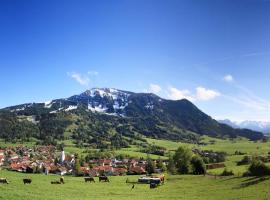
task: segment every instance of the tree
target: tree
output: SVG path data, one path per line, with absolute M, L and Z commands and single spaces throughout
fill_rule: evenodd
M 177 149 L 173 158 L 176 168 L 178 173 L 183 174 L 188 174 L 190 170 L 190 163 L 192 156 L 192 151 L 190 149 L 181 146 Z
M 199 175 L 200 174 L 205 174 L 206 172 L 206 167 L 204 162 L 202 158 L 198 156 L 194 156 L 193 158 L 192 156 L 191 162 L 192 170 L 193 174 Z
M 167 169 L 162 160 L 159 158 L 157 164 L 157 168 L 161 170 L 163 172 L 165 172 Z
M 261 176 L 268 175 L 270 174 L 270 170 L 268 166 L 265 165 L 262 161 L 258 160 L 256 160 L 256 159 L 252 161 L 251 165 L 250 165 L 248 170 L 251 176 Z
M 175 163 L 174 164 L 173 156 L 171 155 L 169 156 L 169 160 L 168 164 L 167 169 L 170 174 L 176 174 L 176 170 Z
M 78 155 L 76 155 L 75 158 L 75 165 L 74 169 L 75 173 L 76 176 L 80 176 L 82 174 L 81 167 L 81 163 Z
M 147 161 L 147 163 L 146 170 L 148 174 L 151 174 L 155 172 L 155 168 L 156 168 L 155 164 L 152 159 L 148 156 Z

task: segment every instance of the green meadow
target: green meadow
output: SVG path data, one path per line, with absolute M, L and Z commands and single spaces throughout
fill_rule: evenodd
M 200 176 L 184 175 L 166 176 L 166 180 L 165 184 L 155 189 L 150 189 L 148 184 L 135 184 L 135 188 L 131 190 L 132 184 L 127 184 L 126 181 L 127 177 L 110 177 L 110 183 L 99 183 L 96 177 L 96 183 L 85 183 L 82 177 L 65 177 L 65 184 L 61 185 L 52 185 L 49 181 L 58 180 L 59 176 L 55 175 L 27 174 L 18 173 L 1 170 L 0 175 L 2 177 L 7 177 L 10 182 L 8 185 L 4 184 L 0 184 L 0 199 L 13 200 L 31 200 L 35 199 L 44 200 L 75 200 L 94 199 L 103 200 L 140 199 L 173 199 L 177 200 L 181 199 L 196 200 L 223 200 L 246 199 L 262 200 L 270 198 L 269 188 L 270 186 L 270 182 L 269 178 L 257 178 L 253 177 L 245 178 L 239 177 L 217 178 L 213 176 Z M 24 185 L 22 181 L 23 177 L 30 177 L 33 181 L 31 185 Z M 136 181 L 139 176 L 128 176 L 129 181 Z
M 0 177 L 5 177 L 11 182 L 8 185 L 0 184 L 0 199 L 14 200 L 21 199 L 27 200 L 40 199 L 48 200 L 61 199 L 65 200 L 104 199 L 115 199 L 119 200 L 124 199 L 169 199 L 206 200 L 227 200 L 246 199 L 263 200 L 270 199 L 270 177 L 264 177 L 260 178 L 254 177 L 244 177 L 240 176 L 247 170 L 248 165 L 237 166 L 236 162 L 242 159 L 243 155 L 235 155 L 235 151 L 240 151 L 249 155 L 266 155 L 270 150 L 270 142 L 252 142 L 242 138 L 238 138 L 234 140 L 226 139 L 221 139 L 206 137 L 202 137 L 203 145 L 188 144 L 163 140 L 147 139 L 147 143 L 165 147 L 169 152 L 173 153 L 179 146 L 184 145 L 190 148 L 197 148 L 205 150 L 222 151 L 227 152 L 228 156 L 225 162 L 226 168 L 234 172 L 236 176 L 222 178 L 214 176 L 222 172 L 224 168 L 209 170 L 208 173 L 213 175 L 202 176 L 184 175 L 167 175 L 166 183 L 155 189 L 150 189 L 149 185 L 139 184 L 135 184 L 135 188 L 131 190 L 132 184 L 125 183 L 127 178 L 133 182 L 137 182 L 138 176 L 110 177 L 110 183 L 99 183 L 96 177 L 96 183 L 84 183 L 83 177 L 77 177 L 65 176 L 66 185 L 51 185 L 50 181 L 59 180 L 59 175 L 25 174 L 13 172 L 4 170 L 0 170 Z M 147 154 L 139 152 L 140 147 L 136 146 L 131 146 L 130 148 L 126 148 L 114 151 L 115 155 L 120 154 L 129 155 L 133 157 L 146 157 Z M 66 145 L 65 150 L 70 153 L 75 153 L 84 154 L 86 149 L 76 147 L 70 140 L 64 141 Z M 26 177 L 32 178 L 33 182 L 31 185 L 23 185 L 22 179 Z M 2 142 L 1 140 L 0 145 L 5 146 L 16 145 Z M 34 145 L 32 141 L 21 145 Z M 149 155 L 153 158 L 160 158 L 156 155 Z M 167 159 L 167 155 L 162 157 L 162 159 Z

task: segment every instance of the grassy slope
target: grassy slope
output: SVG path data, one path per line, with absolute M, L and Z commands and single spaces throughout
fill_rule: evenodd
M 0 171 L 0 177 L 7 177 L 10 181 L 9 185 L 0 184 L 0 199 L 17 200 L 21 199 L 28 200 L 36 199 L 45 200 L 52 200 L 61 199 L 70 200 L 99 199 L 105 200 L 108 199 L 126 200 L 133 199 L 178 199 L 201 200 L 213 200 L 254 199 L 264 199 L 268 194 L 268 189 L 270 186 L 270 180 L 262 180 L 251 178 L 234 178 L 214 179 L 213 177 L 193 176 L 169 176 L 164 186 L 151 190 L 149 189 L 149 185 L 135 185 L 135 189 L 131 190 L 131 184 L 125 184 L 126 177 L 110 177 L 110 183 L 84 183 L 83 178 L 79 177 L 65 177 L 66 185 L 51 185 L 49 181 L 56 180 L 60 177 L 52 174 L 48 176 L 36 174 L 28 174 L 30 175 L 5 171 Z M 22 180 L 25 176 L 30 176 L 34 182 L 30 185 L 23 185 Z M 136 181 L 138 177 L 136 176 L 129 176 L 129 180 Z
M 164 147 L 172 151 L 176 150 L 179 146 L 184 145 L 189 146 L 187 147 L 193 148 L 193 147 L 205 150 L 222 151 L 226 152 L 229 154 L 225 163 L 228 170 L 232 170 L 236 175 L 240 175 L 247 170 L 248 166 L 246 165 L 240 166 L 236 166 L 236 162 L 242 159 L 243 155 L 234 155 L 235 151 L 240 151 L 248 154 L 249 155 L 267 155 L 270 150 L 270 142 L 253 142 L 243 138 L 239 138 L 234 140 L 225 139 L 220 139 L 204 136 L 201 140 L 207 144 L 205 145 L 200 145 L 186 144 L 178 142 L 167 141 L 165 140 L 147 139 L 148 143 L 153 144 Z M 220 174 L 225 168 L 219 168 L 221 169 L 209 170 L 209 173 L 214 174 Z

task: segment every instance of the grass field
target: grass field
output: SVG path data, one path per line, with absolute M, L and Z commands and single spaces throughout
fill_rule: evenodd
M 31 200 L 35 199 L 44 200 L 79 200 L 90 199 L 105 200 L 103 199 L 119 200 L 123 199 L 128 200 L 134 199 L 138 200 L 142 199 L 173 199 L 177 200 L 181 199 L 194 200 L 228 200 L 241 199 L 262 200 L 270 198 L 269 188 L 270 186 L 270 178 L 264 178 L 260 179 L 255 177 L 247 178 L 234 177 L 228 178 L 217 178 L 206 176 L 193 176 L 189 175 L 185 176 L 176 175 L 167 177 L 165 184 L 155 189 L 149 189 L 149 185 L 140 184 L 136 184 L 134 189 L 131 190 L 132 184 L 126 184 L 125 182 L 127 177 L 110 177 L 110 183 L 84 183 L 83 177 L 65 177 L 66 184 L 62 185 L 51 185 L 50 181 L 59 179 L 59 176 L 54 175 L 28 174 L 19 173 L 2 170 L 0 173 L 0 177 L 7 177 L 11 184 L 8 185 L 0 184 L 0 199 L 13 200 Z M 23 185 L 22 180 L 25 177 L 31 177 L 34 182 L 30 185 Z M 136 181 L 139 176 L 129 176 L 129 181 Z
M 185 175 L 168 176 L 165 184 L 156 189 L 149 189 L 149 185 L 135 185 L 135 189 L 131 190 L 132 185 L 124 183 L 128 177 L 110 177 L 111 183 L 84 183 L 83 177 L 65 177 L 66 185 L 51 185 L 50 181 L 59 179 L 59 176 L 53 175 L 46 176 L 41 174 L 26 174 L 11 172 L 4 170 L 0 170 L 0 177 L 6 177 L 10 181 L 9 185 L 0 184 L 0 199 L 14 200 L 21 199 L 26 200 L 30 199 L 51 200 L 57 199 L 70 200 L 99 199 L 115 199 L 119 200 L 123 199 L 127 200 L 132 199 L 176 199 L 199 200 L 223 200 L 246 199 L 263 200 L 270 199 L 270 177 L 257 178 L 253 177 L 246 178 L 240 177 L 242 173 L 246 171 L 248 167 L 247 165 L 241 166 L 236 166 L 236 162 L 242 159 L 243 155 L 234 155 L 234 151 L 240 151 L 252 155 L 266 155 L 270 150 L 270 142 L 252 142 L 245 139 L 225 140 L 207 137 L 203 137 L 202 140 L 206 145 L 183 144 L 184 143 L 152 139 L 147 139 L 148 143 L 164 147 L 168 150 L 173 152 L 180 146 L 184 145 L 192 148 L 194 147 L 205 150 L 224 151 L 229 154 L 225 163 L 227 168 L 237 175 L 233 177 L 215 179 L 215 176 L 199 176 Z M 116 154 L 124 154 L 136 157 L 146 157 L 147 154 L 139 152 L 139 148 L 135 146 L 115 151 Z M 77 148 L 70 140 L 67 139 L 65 148 L 66 152 L 83 154 L 84 149 Z M 23 185 L 22 180 L 25 177 L 30 177 L 34 182 L 30 185 Z M 213 174 L 219 174 L 225 169 L 221 169 L 209 170 L 208 173 Z M 0 146 L 17 146 L 18 144 L 5 143 L 0 140 Z M 136 181 L 139 176 L 128 176 L 129 181 Z M 34 142 L 20 144 L 29 146 L 34 145 Z M 159 156 L 153 155 L 149 155 L 153 158 L 158 158 Z M 161 158 L 166 159 L 166 156 Z

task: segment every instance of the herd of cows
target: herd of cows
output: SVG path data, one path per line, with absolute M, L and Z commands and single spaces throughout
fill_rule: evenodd
M 63 184 L 65 183 L 64 178 L 65 177 L 60 177 L 60 180 L 51 181 L 51 184 Z M 99 178 L 99 182 L 110 182 L 108 177 L 106 176 L 100 176 Z M 28 178 L 24 178 L 23 180 L 22 178 L 23 184 L 30 184 L 32 183 L 32 179 Z M 84 180 L 86 182 L 94 182 L 95 184 L 95 179 L 92 177 L 85 177 Z M 3 184 L 9 184 L 9 182 L 7 178 L 0 178 L 0 183 Z
M 138 183 L 145 183 L 150 184 L 150 189 L 158 187 L 161 183 L 164 184 L 165 180 L 164 174 L 163 176 L 159 177 L 142 177 L 138 179 Z M 51 181 L 51 184 L 65 184 L 64 178 L 63 176 L 58 180 Z M 98 178 L 99 182 L 110 182 L 108 177 L 106 176 L 99 176 Z M 85 183 L 90 182 L 91 184 L 91 182 L 95 183 L 95 181 L 94 177 L 84 177 L 84 179 Z M 30 178 L 23 178 L 22 180 L 24 185 L 26 184 L 30 184 L 32 183 L 32 179 Z M 0 183 L 3 184 L 9 184 L 9 182 L 7 178 L 0 178 Z M 132 189 L 134 189 L 134 185 L 133 183 Z M 127 184 L 128 182 L 128 178 L 126 182 Z

